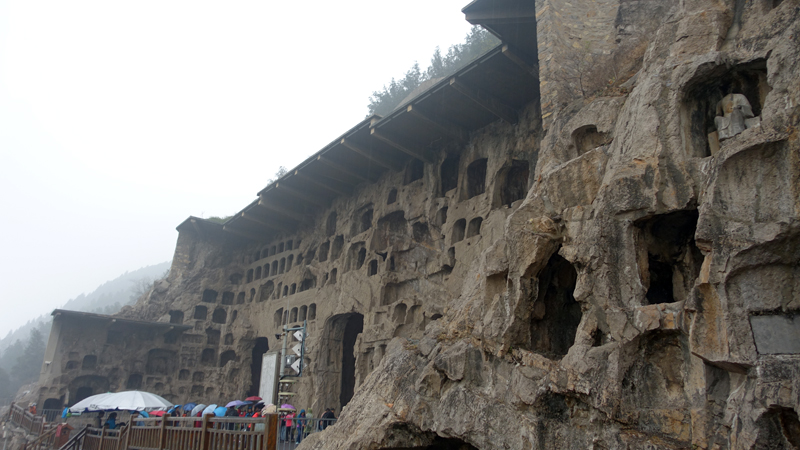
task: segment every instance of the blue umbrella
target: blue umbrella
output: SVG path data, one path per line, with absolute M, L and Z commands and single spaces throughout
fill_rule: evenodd
M 183 406 L 183 410 L 187 411 L 191 411 L 196 405 L 197 407 L 197 403 L 193 402 L 191 402 L 184 405 Z
M 213 411 L 215 416 L 220 417 L 224 417 L 227 411 L 227 408 L 222 406 L 219 406 Z
M 139 414 L 144 418 L 148 418 L 151 416 L 145 411 L 139 411 Z
M 174 406 L 168 409 L 167 412 L 170 414 L 172 414 L 175 410 L 180 409 L 182 405 L 174 405 Z

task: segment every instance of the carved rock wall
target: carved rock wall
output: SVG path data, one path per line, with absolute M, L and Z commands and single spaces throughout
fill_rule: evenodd
M 472 134 L 466 147 L 441 149 L 431 164 L 412 163 L 335 201 L 306 225 L 263 244 L 182 228 L 170 277 L 120 316 L 192 326 L 177 342 L 180 366 L 164 378 L 161 392 L 175 401 L 219 402 L 253 393 L 258 357 L 282 345 L 275 337 L 283 325 L 309 321 L 307 374 L 298 382 L 294 404 L 320 410 L 346 404 L 338 424 L 302 443 L 305 449 L 450 448 L 456 449 L 629 448 L 797 448 L 800 441 L 797 328 L 800 255 L 800 179 L 798 46 L 800 5 L 790 0 L 654 2 L 643 1 L 538 3 L 542 105 L 530 104 L 514 126 L 498 121 Z M 641 66 L 626 95 L 561 103 L 555 84 L 559 58 L 589 39 L 611 56 L 646 37 Z M 761 123 L 723 141 L 712 139 L 718 101 L 730 93 L 744 94 Z
M 542 142 L 533 185 L 524 203 L 509 215 L 492 245 L 476 255 L 457 297 L 451 299 L 441 319 L 428 325 L 421 340 L 394 339 L 382 360 L 346 408 L 338 424 L 322 435 L 311 437 L 301 448 L 440 448 L 435 439 L 457 439 L 459 444 L 481 449 L 584 448 L 798 448 L 800 437 L 797 338 L 797 272 L 800 265 L 800 179 L 798 43 L 798 2 L 690 2 L 677 3 L 652 35 L 632 92 L 624 97 L 594 99 L 556 109 Z M 714 113 L 706 110 L 733 91 L 747 96 L 762 124 L 724 141 L 712 155 L 707 139 Z

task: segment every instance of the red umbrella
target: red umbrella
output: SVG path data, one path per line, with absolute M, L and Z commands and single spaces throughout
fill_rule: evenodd
M 245 399 L 245 401 L 251 401 L 255 402 L 263 400 L 261 399 L 263 398 L 256 396 L 250 396 Z
M 166 414 L 166 411 L 154 411 L 149 413 L 150 416 L 162 417 L 163 416 Z

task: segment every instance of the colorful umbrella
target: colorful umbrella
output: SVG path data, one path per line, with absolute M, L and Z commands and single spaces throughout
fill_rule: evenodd
M 233 407 L 235 408 L 243 405 L 250 404 L 239 400 L 234 400 L 225 405 L 225 407 Z
M 213 412 L 215 416 L 220 417 L 224 417 L 227 411 L 227 408 L 225 407 L 220 406 L 216 408 L 215 408 Z
M 201 403 L 197 405 L 191 410 L 190 415 L 193 417 L 197 416 L 197 414 L 203 411 L 207 406 L 207 405 Z
M 161 417 L 165 415 L 166 413 L 166 411 L 160 410 L 158 411 L 154 411 L 150 412 L 150 416 L 159 417 Z
M 262 400 L 262 398 L 257 396 L 251 396 L 244 399 L 247 401 L 252 401 L 254 402 Z
M 297 409 L 292 405 L 290 404 L 282 404 L 281 407 L 283 409 L 289 409 L 293 410 Z

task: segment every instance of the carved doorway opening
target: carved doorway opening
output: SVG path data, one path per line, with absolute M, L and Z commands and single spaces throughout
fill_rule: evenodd
M 268 339 L 264 337 L 259 337 L 254 340 L 252 349 L 251 372 L 251 384 L 247 393 L 247 396 L 257 396 L 259 393 L 260 382 L 261 376 L 263 355 L 269 350 Z
M 320 387 L 322 390 L 321 397 L 325 403 L 318 406 L 322 408 L 339 406 L 338 411 L 348 403 L 353 396 L 356 385 L 356 340 L 363 330 L 363 315 L 358 313 L 349 313 L 331 317 L 325 327 L 324 337 L 325 347 L 322 353 L 326 368 L 325 373 L 321 373 Z

